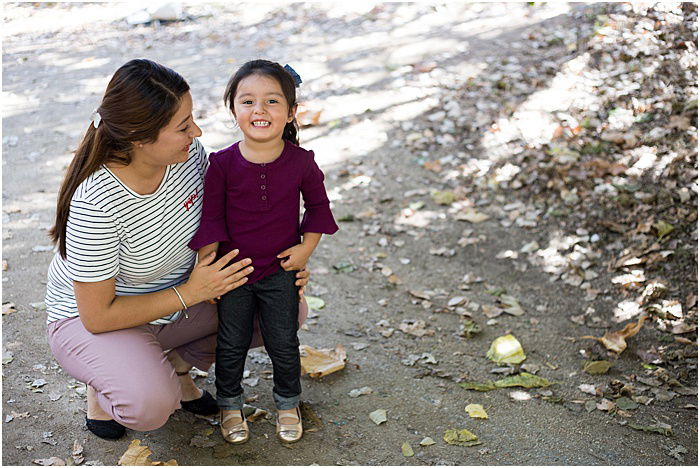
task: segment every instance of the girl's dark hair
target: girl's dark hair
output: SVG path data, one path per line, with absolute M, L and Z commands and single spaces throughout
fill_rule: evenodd
M 60 254 L 64 259 L 66 255 L 65 238 L 71 200 L 78 186 L 90 175 L 96 171 L 105 163 L 116 162 L 127 165 L 131 163 L 131 153 L 134 142 L 152 143 L 157 140 L 160 130 L 168 124 L 179 107 L 183 95 L 189 91 L 189 86 L 182 76 L 171 69 L 146 59 L 136 59 L 128 62 L 117 70 L 110 81 L 97 111 L 102 118 L 96 129 L 91 122 L 67 170 L 65 178 L 59 190 L 55 223 L 49 232 L 52 241 L 58 244 Z
M 260 59 L 247 62 L 239 68 L 229 81 L 224 94 L 224 102 L 233 113 L 234 111 L 234 102 L 237 88 L 241 80 L 251 75 L 257 74 L 270 77 L 278 81 L 289 106 L 289 113 L 297 103 L 296 98 L 296 84 L 294 78 L 278 63 Z M 298 131 L 298 126 L 296 118 L 291 122 L 286 124 L 283 133 L 282 138 L 299 146 Z

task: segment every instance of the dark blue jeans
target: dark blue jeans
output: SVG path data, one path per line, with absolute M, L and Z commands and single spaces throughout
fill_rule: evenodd
M 301 391 L 300 375 L 301 366 L 297 333 L 299 304 L 298 288 L 295 284 L 297 271 L 287 271 L 281 270 L 250 285 L 246 284 L 224 295 L 218 304 L 218 317 L 219 321 L 216 354 L 216 375 L 217 403 L 221 409 L 230 410 L 241 409 L 244 401 L 241 383 L 246 358 L 252 338 L 254 316 L 258 316 L 265 349 L 270 357 L 273 365 L 273 395 L 277 409 L 285 410 L 298 407 Z

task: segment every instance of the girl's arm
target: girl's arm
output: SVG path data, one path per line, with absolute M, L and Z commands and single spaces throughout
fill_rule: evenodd
M 171 289 L 134 296 L 116 296 L 115 291 L 115 279 L 96 282 L 74 282 L 75 295 L 80 318 L 87 330 L 92 333 L 99 333 L 135 327 L 168 315 L 182 309 L 182 305 L 176 293 Z M 248 267 L 250 259 L 242 260 L 225 267 L 239 252 L 235 249 L 214 263 L 214 253 L 199 260 L 195 266 L 187 282 L 177 287 L 186 305 L 191 306 L 203 301 L 217 297 L 245 283 L 252 267 Z
M 200 261 L 204 258 L 205 258 L 213 252 L 216 253 L 218 250 L 219 242 L 216 242 L 209 244 L 202 247 L 198 249 L 198 253 L 197 255 L 198 261 Z
M 308 232 L 303 234 L 303 242 L 285 250 L 278 255 L 277 258 L 287 258 L 281 262 L 282 268 L 286 271 L 299 270 L 303 269 L 320 241 L 322 234 Z

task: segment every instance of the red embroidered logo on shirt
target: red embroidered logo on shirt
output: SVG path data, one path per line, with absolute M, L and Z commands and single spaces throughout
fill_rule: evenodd
M 192 207 L 195 201 L 199 196 L 198 192 L 198 188 L 195 188 L 195 190 L 188 198 L 184 203 L 184 207 L 188 212 L 191 206 Z

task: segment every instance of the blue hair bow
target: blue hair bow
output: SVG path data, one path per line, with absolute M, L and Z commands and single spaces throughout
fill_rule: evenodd
M 283 68 L 293 77 L 296 87 L 300 87 L 299 86 L 302 82 L 302 80 L 300 76 L 290 65 L 286 64 Z

